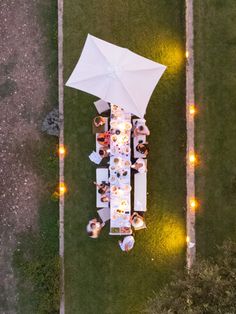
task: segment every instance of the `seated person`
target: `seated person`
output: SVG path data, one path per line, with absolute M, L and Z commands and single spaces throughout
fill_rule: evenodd
M 136 212 L 134 212 L 130 218 L 130 222 L 133 228 L 134 226 L 134 230 L 136 228 L 138 228 L 146 227 L 144 220 L 144 217 L 143 217 Z
M 110 201 L 110 193 L 105 192 L 107 193 L 102 194 L 101 198 L 101 202 L 102 202 L 106 203 Z
M 109 192 L 110 188 L 109 189 L 109 184 L 104 181 L 99 184 L 95 182 L 93 183 L 97 186 L 98 190 L 98 193 L 102 194 L 106 194 L 104 193 Z
M 133 248 L 135 241 L 133 236 L 131 235 L 124 237 L 123 241 L 120 241 L 118 242 L 120 247 L 122 251 L 128 252 L 129 251 Z
M 107 132 L 101 133 L 98 134 L 97 141 L 98 141 L 100 145 L 104 146 L 108 146 L 110 143 L 110 133 L 108 130 Z
M 147 172 L 147 169 L 145 161 L 142 158 L 138 158 L 135 163 L 131 166 L 131 169 L 133 169 L 135 173 L 143 173 Z
M 141 125 L 137 125 L 134 130 L 133 132 L 133 136 L 146 135 L 146 136 L 150 135 L 150 132 L 148 128 L 145 124 L 139 124 Z
M 96 218 L 91 220 L 90 220 L 88 224 L 86 229 L 89 236 L 89 237 L 94 238 L 98 238 L 99 235 L 101 231 L 102 227 L 106 226 L 105 225 L 105 223 L 103 223 L 101 224 Z
M 93 121 L 94 125 L 97 127 L 104 125 L 106 123 L 106 119 L 105 118 L 101 116 L 98 116 L 94 118 Z
M 99 155 L 103 158 L 104 158 L 108 157 L 110 152 L 110 148 L 108 146 L 104 146 L 100 148 L 99 151 Z
M 136 150 L 140 153 L 146 157 L 148 155 L 149 151 L 148 143 L 140 143 L 136 146 Z

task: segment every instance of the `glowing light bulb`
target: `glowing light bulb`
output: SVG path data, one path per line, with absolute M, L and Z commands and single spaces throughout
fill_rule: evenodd
M 60 145 L 59 148 L 58 153 L 59 151 L 59 155 L 63 157 L 64 155 L 65 157 L 66 151 L 66 150 L 64 146 L 65 145 Z
M 196 112 L 195 106 L 194 105 L 190 105 L 189 108 L 189 113 L 192 115 L 194 115 Z
M 66 186 L 64 182 L 60 182 L 59 185 L 59 193 L 60 195 L 64 195 L 65 194 L 67 190 Z
M 191 164 L 195 164 L 196 162 L 196 156 L 194 152 L 193 152 L 189 154 L 189 161 Z
M 186 242 L 189 243 L 190 241 L 190 237 L 188 236 L 186 236 Z
M 186 58 L 188 58 L 189 57 L 189 53 L 188 49 L 185 53 Z
M 192 198 L 191 200 L 190 198 L 190 206 L 193 210 L 194 209 L 196 208 L 198 204 L 196 200 L 197 199 Z

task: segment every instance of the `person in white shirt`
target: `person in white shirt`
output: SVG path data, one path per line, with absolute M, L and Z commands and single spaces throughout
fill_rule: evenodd
M 99 234 L 100 234 L 101 230 L 105 225 L 105 223 L 100 223 L 96 218 L 91 220 L 90 220 L 88 224 L 86 229 L 89 236 L 89 237 L 94 238 L 98 238 Z
M 133 248 L 135 241 L 133 236 L 131 235 L 124 237 L 124 239 L 123 240 L 118 242 L 120 247 L 122 251 L 128 252 L 129 251 Z
M 144 135 L 149 136 L 150 134 L 150 132 L 148 128 L 145 124 L 140 124 L 136 126 L 133 132 L 133 136 L 136 137 L 134 136 Z
M 141 228 L 145 228 L 145 226 L 146 226 L 144 221 L 144 217 L 143 217 L 136 212 L 134 212 L 130 218 L 130 220 L 131 224 L 134 229 L 136 228 L 141 229 Z
M 144 159 L 140 158 L 139 157 L 136 161 L 131 167 L 136 173 L 143 173 L 147 172 L 147 170 L 146 161 Z

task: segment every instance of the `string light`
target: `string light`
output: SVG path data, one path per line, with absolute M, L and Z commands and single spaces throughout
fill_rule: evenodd
M 188 58 L 189 57 L 189 53 L 188 49 L 185 53 L 186 58 Z
M 66 153 L 66 149 L 65 149 L 64 145 L 61 144 L 59 147 L 59 150 L 58 151 L 60 156 L 63 157 L 64 157 Z
M 186 242 L 189 243 L 190 239 L 190 237 L 188 236 L 186 236 Z
M 59 193 L 60 195 L 64 195 L 65 194 L 67 190 L 66 186 L 64 182 L 60 182 L 59 185 Z
M 189 106 L 189 113 L 192 115 L 194 115 L 196 112 L 195 106 L 193 104 Z
M 191 199 L 190 200 L 190 206 L 193 210 L 194 209 L 198 206 L 197 200 L 196 202 L 196 199 L 193 198 Z
M 196 156 L 194 152 L 191 152 L 189 155 L 189 161 L 193 166 L 196 162 Z

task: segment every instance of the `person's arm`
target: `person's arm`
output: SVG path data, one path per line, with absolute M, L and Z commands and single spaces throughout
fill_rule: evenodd
M 133 168 L 135 170 L 137 170 L 137 164 L 135 163 L 130 167 Z
M 136 136 L 138 135 L 138 128 L 136 126 L 133 132 L 133 135 Z
M 133 217 L 138 213 L 134 212 L 131 217 L 132 220 L 133 218 Z
M 137 163 L 136 161 L 136 168 L 135 169 L 139 171 L 139 169 L 143 167 L 143 163 Z
M 134 213 L 130 216 L 129 220 L 131 224 L 133 219 Z
M 125 244 L 125 251 L 128 252 L 129 250 L 129 245 L 127 244 Z
M 130 219 L 131 224 L 133 220 L 133 219 L 137 214 L 135 211 L 131 216 Z
M 150 131 L 148 127 L 146 125 L 146 135 L 149 136 L 150 135 Z
M 143 216 L 142 216 L 136 212 L 136 216 L 141 219 L 143 220 Z
M 100 188 L 100 184 L 98 184 L 98 183 L 94 181 L 93 183 L 95 184 L 97 188 Z

